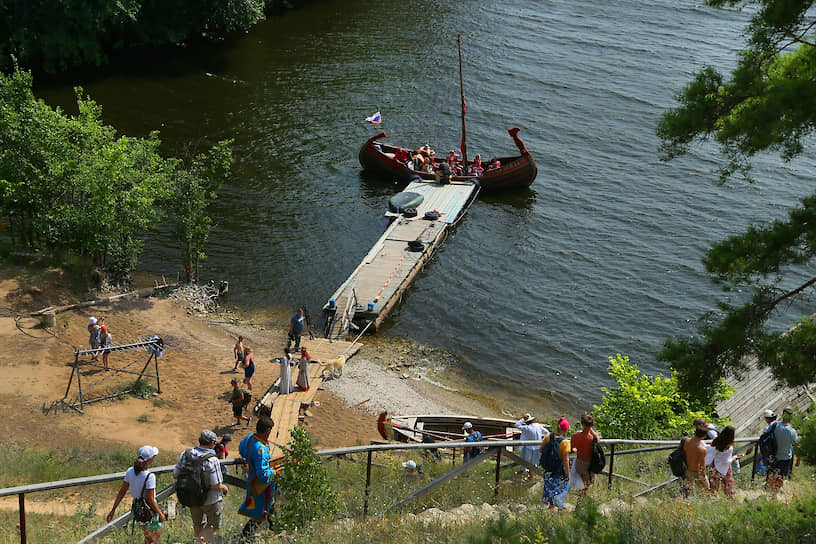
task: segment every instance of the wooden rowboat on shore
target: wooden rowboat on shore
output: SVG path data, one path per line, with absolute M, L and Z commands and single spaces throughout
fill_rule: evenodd
M 401 442 L 422 442 L 424 437 L 428 437 L 432 442 L 449 441 L 459 441 L 464 440 L 465 435 L 462 427 L 465 422 L 470 422 L 475 430 L 481 432 L 484 439 L 494 438 L 507 439 L 517 438 L 521 432 L 513 426 L 515 421 L 506 419 L 492 418 L 484 418 L 462 415 L 451 415 L 428 414 L 420 415 L 393 416 L 390 420 L 390 426 L 393 431 L 393 440 Z M 387 421 L 382 415 L 378 423 L 378 429 L 383 438 L 388 438 Z

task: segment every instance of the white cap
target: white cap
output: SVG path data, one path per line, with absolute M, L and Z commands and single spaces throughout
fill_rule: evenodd
M 149 445 L 145 445 L 138 449 L 138 457 L 145 461 L 148 461 L 157 455 L 159 452 L 158 448 Z
M 765 411 L 764 409 L 763 416 L 765 418 L 775 418 L 776 416 L 772 410 L 768 409 L 766 409 Z
M 416 463 L 412 460 L 408 460 L 408 461 L 402 463 L 402 466 L 409 469 L 416 469 L 417 467 Z
M 470 429 L 473 427 L 471 422 L 465 422 L 462 427 L 462 430 Z
M 90 317 L 89 320 L 89 324 L 91 325 L 95 325 L 97 322 L 97 318 L 95 317 Z

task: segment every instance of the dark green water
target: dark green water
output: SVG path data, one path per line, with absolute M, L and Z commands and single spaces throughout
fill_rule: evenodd
M 714 186 L 715 149 L 706 148 L 668 165 L 658 161 L 654 125 L 693 71 L 706 62 L 724 68 L 733 64 L 746 14 L 714 10 L 689 2 L 615 0 L 598 5 L 525 0 L 504 3 L 438 0 L 417 6 L 387 2 L 327 2 L 265 22 L 244 36 L 216 46 L 162 51 L 117 62 L 106 74 L 76 82 L 104 107 L 105 121 L 134 136 L 159 129 L 168 155 L 199 151 L 222 138 L 234 138 L 234 175 L 211 210 L 215 222 L 202 277 L 231 281 L 231 303 L 282 318 L 296 305 L 306 303 L 314 315 L 384 230 L 386 199 L 400 187 L 362 174 L 356 156 L 360 144 L 376 130 L 362 120 L 379 109 L 391 142 L 413 147 L 427 142 L 440 151 L 459 146 L 459 96 L 456 33 L 463 34 L 469 152 L 490 156 L 515 150 L 505 129 L 516 125 L 539 165 L 539 177 L 528 192 L 484 197 L 476 203 L 433 262 L 424 269 L 381 335 L 403 338 L 455 354 L 460 362 L 437 373 L 436 380 L 489 397 L 505 411 L 586 409 L 601 398 L 600 385 L 608 385 L 607 356 L 628 353 L 648 373 L 667 371 L 653 358 L 666 336 L 693 333 L 696 316 L 713 306 L 719 291 L 705 277 L 699 259 L 710 242 L 741 230 L 754 218 L 778 217 L 808 185 L 812 156 L 789 166 L 772 157 L 759 158 L 755 185 Z M 143 263 L 146 270 L 172 276 L 181 266 L 166 233 L 150 241 Z M 72 104 L 71 84 L 40 92 L 52 104 Z

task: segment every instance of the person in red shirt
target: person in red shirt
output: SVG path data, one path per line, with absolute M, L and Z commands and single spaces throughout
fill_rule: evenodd
M 583 481 L 584 487 L 578 493 L 578 503 L 581 503 L 585 497 L 591 484 L 594 483 L 594 474 L 589 471 L 589 467 L 593 450 L 593 445 L 596 440 L 600 443 L 600 436 L 594 428 L 594 416 L 587 413 L 581 416 L 582 431 L 574 434 L 570 439 L 570 443 L 572 447 L 572 453 L 576 453 L 575 466 L 575 470 Z

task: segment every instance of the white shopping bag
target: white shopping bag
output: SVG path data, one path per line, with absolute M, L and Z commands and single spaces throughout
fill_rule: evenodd
M 570 473 L 570 484 L 569 489 L 572 491 L 580 491 L 584 489 L 584 483 L 581 477 L 577 472 L 575 464 L 573 463 Z

